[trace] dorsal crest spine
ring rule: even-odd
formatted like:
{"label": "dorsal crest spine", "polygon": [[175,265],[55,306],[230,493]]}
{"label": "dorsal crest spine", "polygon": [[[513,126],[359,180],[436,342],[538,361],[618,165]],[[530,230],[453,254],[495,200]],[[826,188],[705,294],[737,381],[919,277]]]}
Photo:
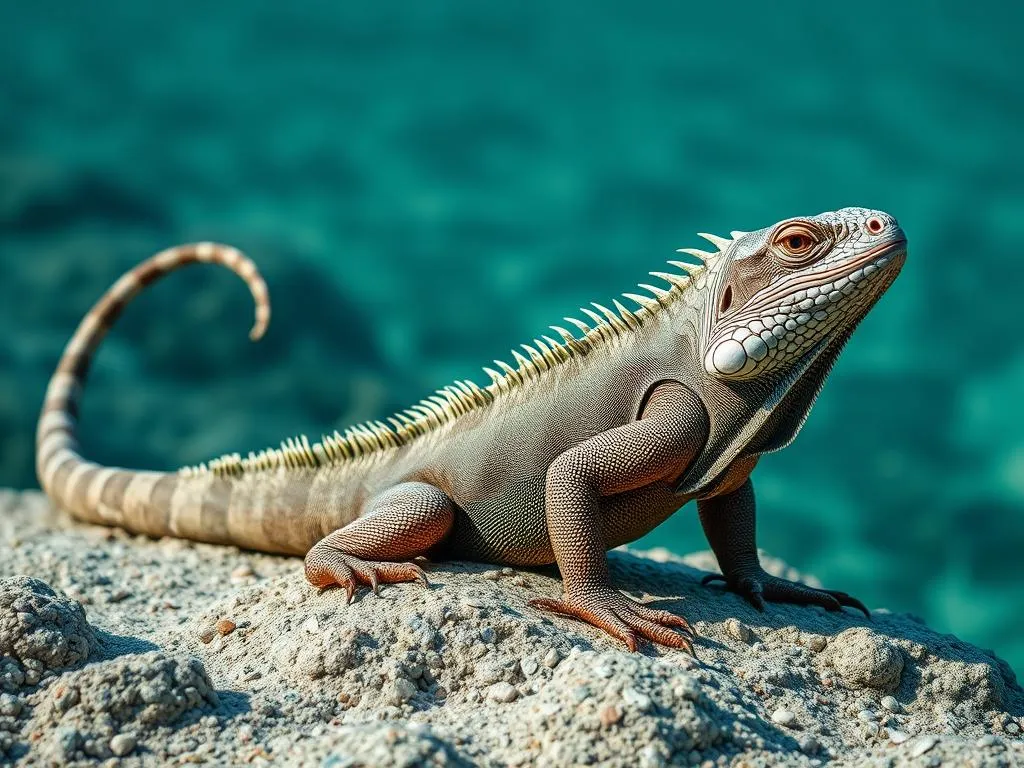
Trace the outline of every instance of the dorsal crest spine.
{"label": "dorsal crest spine", "polygon": [[493,361],[497,368],[483,367],[492,383],[482,388],[470,380],[457,381],[407,409],[387,418],[387,423],[376,420],[349,427],[342,433],[337,430],[313,444],[303,435],[283,441],[279,447],[249,453],[244,457],[237,453],[226,454],[207,463],[181,468],[181,474],[212,473],[223,476],[234,476],[283,468],[312,470],[321,467],[380,457],[477,409],[488,406],[497,398],[542,377],[560,364],[585,357],[601,345],[616,344],[671,305],[689,290],[696,290],[693,279],[732,245],[732,240],[702,233],[718,250],[714,253],[688,248],[678,250],[698,260],[700,264],[668,261],[680,273],[658,272],[649,273],[669,284],[667,289],[643,283],[639,286],[646,293],[624,293],[623,297],[635,303],[636,309],[629,309],[618,299],[613,300],[614,310],[595,302],[580,310],[592,323],[566,316],[565,321],[579,329],[579,336],[560,326],[550,326],[562,341],[546,335],[520,347],[526,352],[511,350],[516,368],[501,360]]}

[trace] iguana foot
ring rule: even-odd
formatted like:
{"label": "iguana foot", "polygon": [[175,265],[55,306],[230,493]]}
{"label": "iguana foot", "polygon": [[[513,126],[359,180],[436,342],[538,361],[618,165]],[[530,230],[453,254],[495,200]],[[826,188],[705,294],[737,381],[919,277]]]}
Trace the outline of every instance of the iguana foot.
{"label": "iguana foot", "polygon": [[352,602],[357,584],[364,584],[370,587],[374,594],[378,594],[378,584],[383,583],[399,583],[419,580],[426,586],[430,585],[425,574],[419,566],[410,562],[367,561],[327,548],[318,551],[315,546],[307,556],[305,562],[305,572],[307,580],[315,586],[321,588],[336,585],[345,589],[348,603]]}
{"label": "iguana foot", "polygon": [[535,598],[529,601],[530,606],[579,619],[599,628],[625,643],[632,652],[637,650],[637,635],[665,646],[684,649],[692,655],[693,649],[691,639],[674,631],[669,627],[680,629],[692,636],[694,631],[684,618],[663,610],[653,609],[631,600],[613,588],[590,589],[584,595],[568,596],[564,599]]}
{"label": "iguana foot", "polygon": [[717,580],[726,583],[726,588],[741,595],[757,610],[764,611],[765,601],[806,605],[818,605],[830,611],[840,611],[844,606],[854,608],[863,612],[867,618],[871,618],[870,612],[861,601],[841,591],[818,589],[799,583],[770,575],[761,568],[756,573],[743,575],[731,579],[719,574],[709,574],[702,579],[702,586]]}

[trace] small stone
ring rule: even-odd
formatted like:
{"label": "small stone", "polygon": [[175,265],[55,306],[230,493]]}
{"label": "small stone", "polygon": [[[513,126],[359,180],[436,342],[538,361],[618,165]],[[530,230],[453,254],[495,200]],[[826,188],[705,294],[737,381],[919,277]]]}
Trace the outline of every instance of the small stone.
{"label": "small stone", "polygon": [[480,631],[480,637],[482,641],[489,644],[494,642],[496,638],[495,630],[491,627],[483,627]]}
{"label": "small stone", "polygon": [[881,729],[877,723],[871,722],[865,724],[861,732],[862,738],[866,741],[873,739],[879,735]]}
{"label": "small stone", "polygon": [[652,699],[647,695],[642,693],[631,687],[627,687],[622,690],[622,697],[625,703],[631,707],[643,712],[649,711],[652,706]]}
{"label": "small stone", "polygon": [[309,616],[301,625],[302,630],[309,634],[315,634],[319,632],[320,626],[316,616]]}
{"label": "small stone", "polygon": [[662,768],[666,763],[664,756],[661,753],[653,744],[648,744],[639,751],[638,755],[640,768]]}
{"label": "small stone", "polygon": [[501,575],[506,576],[511,576],[515,573],[513,569],[509,567],[504,567],[500,569]]}
{"label": "small stone", "polygon": [[900,713],[903,708],[893,696],[887,695],[881,699],[881,706],[890,712],[895,713]]}
{"label": "small stone", "polygon": [[500,575],[499,571],[495,570],[491,570],[483,573],[483,578],[488,580],[495,581],[499,579]]}
{"label": "small stone", "polygon": [[251,566],[247,564],[242,564],[232,570],[230,577],[232,581],[244,581],[254,576],[254,572]]}
{"label": "small stone", "polygon": [[599,718],[603,726],[607,728],[619,722],[622,717],[621,711],[613,705],[608,704],[601,707],[598,713]]}
{"label": "small stone", "polygon": [[998,738],[991,734],[987,734],[978,739],[975,745],[979,748],[993,747],[999,744]]}
{"label": "small stone", "polygon": [[685,674],[677,678],[676,684],[673,690],[673,694],[678,698],[692,700],[697,699],[701,692],[701,684],[693,675]]}
{"label": "small stone", "polygon": [[808,735],[801,738],[799,744],[801,751],[809,755],[813,755],[820,749],[820,745],[817,739],[813,735]]}
{"label": "small stone", "polygon": [[592,694],[592,693],[589,687],[585,685],[580,685],[571,689],[570,693],[576,703],[580,703],[588,699]]}
{"label": "small stone", "polygon": [[918,738],[909,749],[909,753],[911,757],[916,758],[922,756],[934,747],[938,743],[938,739],[933,735],[926,735]]}
{"label": "small stone", "polygon": [[507,682],[499,682],[490,686],[487,693],[488,698],[494,701],[502,703],[509,703],[515,700],[519,695],[517,689]]}
{"label": "small stone", "polygon": [[876,714],[869,710],[863,709],[858,712],[857,716],[860,721],[864,722],[874,722],[878,719]]}
{"label": "small stone", "polygon": [[400,677],[395,679],[393,686],[391,698],[392,702],[397,705],[403,704],[410,700],[418,691],[417,686],[411,681],[404,677]]}
{"label": "small stone", "polygon": [[0,715],[13,717],[17,717],[20,713],[22,709],[22,702],[17,696],[5,693],[0,695]]}
{"label": "small stone", "polygon": [[772,713],[771,718],[772,722],[787,727],[795,727],[796,717],[795,713],[785,708],[778,708]]}
{"label": "small stone", "polygon": [[237,626],[235,622],[230,619],[224,618],[217,621],[215,625],[216,632],[222,636],[226,636],[234,631]]}
{"label": "small stone", "polygon": [[533,676],[538,670],[539,666],[536,660],[532,658],[527,658],[520,661],[520,667],[525,676]]}
{"label": "small stone", "polygon": [[732,639],[749,644],[754,638],[754,633],[749,627],[735,618],[729,618],[725,623],[725,631]]}
{"label": "small stone", "polygon": [[558,665],[561,659],[559,652],[556,648],[550,648],[545,655],[542,661],[545,667],[553,669]]}
{"label": "small stone", "polygon": [[114,736],[109,743],[110,749],[117,757],[124,757],[131,753],[135,748],[137,744],[136,738],[133,734],[122,733]]}
{"label": "small stone", "polygon": [[909,734],[898,729],[889,727],[888,732],[889,740],[894,744],[898,745],[906,742],[909,738]]}
{"label": "small stone", "polygon": [[819,653],[825,650],[827,646],[827,641],[824,636],[817,634],[806,634],[801,637],[801,644],[812,652]]}
{"label": "small stone", "polygon": [[217,635],[217,628],[212,625],[207,625],[200,629],[197,634],[200,641],[205,644],[209,644]]}

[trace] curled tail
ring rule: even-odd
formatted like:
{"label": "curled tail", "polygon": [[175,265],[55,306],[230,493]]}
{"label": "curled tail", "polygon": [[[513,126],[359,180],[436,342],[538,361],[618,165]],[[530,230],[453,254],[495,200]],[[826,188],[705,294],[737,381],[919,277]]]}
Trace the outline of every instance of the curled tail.
{"label": "curled tail", "polygon": [[78,400],[96,348],[130,300],[144,287],[182,266],[194,263],[215,263],[227,267],[247,283],[255,302],[255,322],[249,334],[254,341],[262,337],[271,316],[268,290],[254,263],[235,248],[207,242],[173,247],[159,253],[124,274],[87,313],[67,345],[48,387],[37,428],[36,447],[36,469],[41,486],[55,503],[69,510],[76,518],[88,522],[119,526],[153,536],[172,535],[213,542],[228,542],[238,537],[229,536],[228,499],[231,488],[222,477],[190,478],[175,473],[136,471],[106,467],[87,461],[80,455],[77,437]]}

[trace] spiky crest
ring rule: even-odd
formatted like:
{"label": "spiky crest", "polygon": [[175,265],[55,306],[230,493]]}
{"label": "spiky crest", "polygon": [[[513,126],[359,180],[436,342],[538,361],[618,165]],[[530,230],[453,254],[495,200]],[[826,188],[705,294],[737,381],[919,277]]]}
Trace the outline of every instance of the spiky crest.
{"label": "spiky crest", "polygon": [[[549,326],[561,338],[560,342],[546,335],[520,347],[527,353],[511,350],[516,368],[500,360],[493,361],[498,369],[483,367],[492,382],[483,389],[470,380],[457,381],[407,409],[388,417],[387,422],[369,421],[323,437],[312,445],[304,435],[283,441],[279,448],[270,448],[242,456],[238,453],[231,453],[197,466],[181,468],[184,475],[211,472],[225,477],[282,468],[307,469],[378,457],[492,402],[499,397],[543,376],[548,371],[564,362],[582,358],[603,344],[619,344],[626,336],[669,307],[693,285],[693,280],[734,241],[713,235],[699,233],[716,247],[716,253],[689,248],[678,250],[698,260],[699,264],[671,260],[667,263],[680,272],[650,272],[668,284],[668,289],[642,283],[638,286],[648,293],[623,293],[638,306],[630,310],[617,299],[613,301],[614,310],[595,302],[580,309],[593,325],[569,316],[564,319],[579,330],[579,336],[558,325]],[[734,238],[746,234],[734,231]]]}

